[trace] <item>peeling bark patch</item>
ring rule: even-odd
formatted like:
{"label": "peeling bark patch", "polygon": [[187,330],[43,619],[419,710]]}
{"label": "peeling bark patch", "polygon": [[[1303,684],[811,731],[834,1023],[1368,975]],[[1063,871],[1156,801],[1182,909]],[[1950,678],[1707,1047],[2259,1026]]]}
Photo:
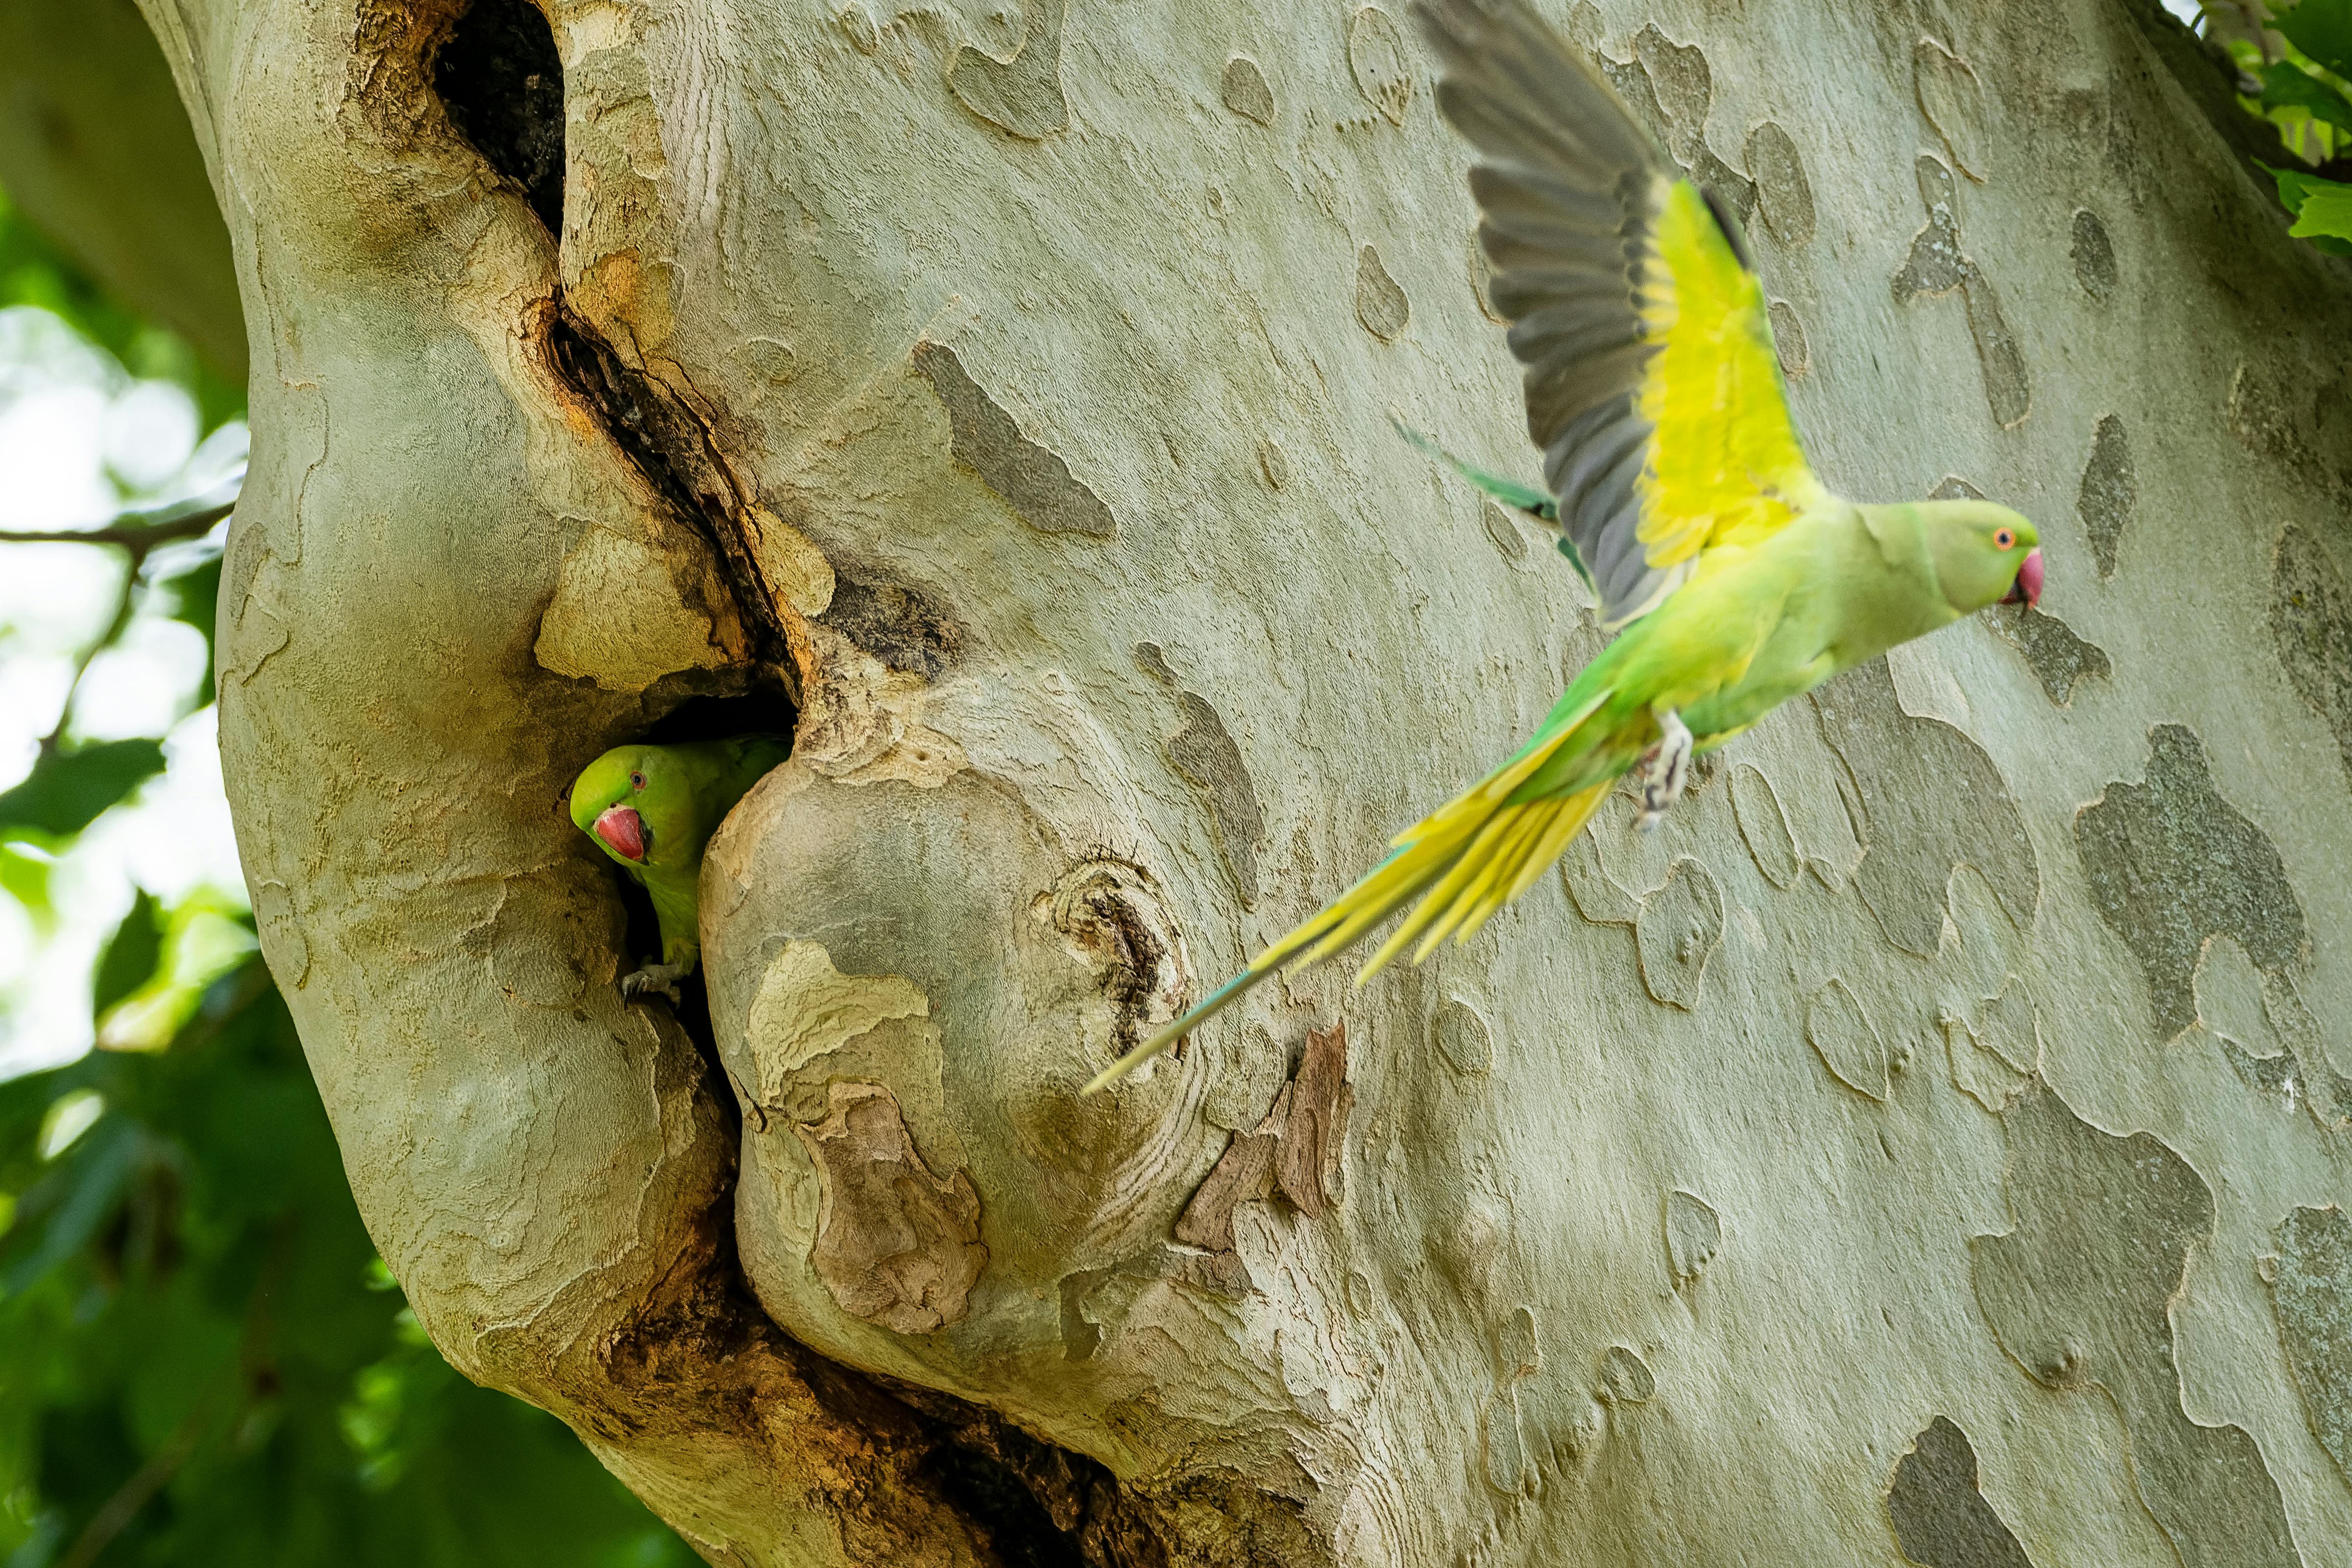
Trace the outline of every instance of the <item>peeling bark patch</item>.
{"label": "peeling bark patch", "polygon": [[1276,1142],[1276,1118],[1287,1110],[1288,1085],[1277,1096],[1276,1107],[1258,1130],[1234,1135],[1226,1149],[1177,1219],[1173,1236],[1183,1244],[1218,1252],[1232,1252],[1235,1246],[1232,1217],[1240,1202],[1263,1200],[1270,1194]]}
{"label": "peeling bark patch", "polygon": [[1593,833],[1590,829],[1580,833],[1559,860],[1562,881],[1579,915],[1590,923],[1635,925],[1641,913],[1641,900],[1610,877],[1601,862]]}
{"label": "peeling bark patch", "polygon": [[1890,1053],[1858,1000],[1841,978],[1832,977],[1813,994],[1807,1005],[1805,1037],[1831,1074],[1849,1088],[1882,1104],[1890,1097]]}
{"label": "peeling bark patch", "polygon": [[2180,1156],[2147,1132],[2116,1137],[2084,1123],[2047,1088],[2023,1097],[2001,1120],[2010,1146],[2004,1184],[2014,1229],[1972,1239],[1974,1288],[1980,1309],[2002,1347],[2039,1383],[2057,1388],[2099,1387],[2113,1400],[2124,1422],[2137,1490],[2189,1568],[2298,1568],[2278,1489],[2252,1437],[2237,1426],[2203,1426],[2184,1413],[2168,1306],[2183,1282],[2189,1251],[2211,1241],[2215,1208],[2209,1186]]}
{"label": "peeling bark patch", "polygon": [[1393,125],[1401,125],[1412,91],[1412,81],[1401,33],[1393,18],[1377,6],[1365,6],[1355,13],[1349,28],[1348,55],[1350,71],[1360,96]]}
{"label": "peeling bark patch", "polygon": [[1749,131],[1743,153],[1748,174],[1757,185],[1759,208],[1769,227],[1784,243],[1792,247],[1806,244],[1815,233],[1817,219],[1814,199],[1798,147],[1787,132],[1778,122],[1767,120]]}
{"label": "peeling bark patch", "polygon": [[1509,1386],[1488,1393],[1482,1403],[1481,1421],[1482,1474],[1489,1488],[1506,1497],[1518,1497],[1528,1490],[1536,1475],[1536,1467],[1530,1463],[1517,1389]]}
{"label": "peeling bark patch", "polygon": [[2341,1206],[2297,1207],[2273,1231],[2277,1252],[2264,1268],[2281,1335],[2314,1434],[2347,1479],[2352,1479],[2352,1219]]}
{"label": "peeling bark patch", "polygon": [[2293,412],[2277,388],[2263,373],[2248,363],[2241,363],[2233,374],[2226,411],[2227,423],[2235,437],[2250,450],[2282,463],[2296,472],[2314,472],[2316,466]]}
{"label": "peeling bark patch", "polygon": [[1655,1384],[1652,1371],[1637,1353],[1624,1346],[1612,1345],[1602,1352],[1598,1365],[1599,1396],[1607,1405],[1624,1406],[1647,1404],[1654,1396]]}
{"label": "peeling bark patch", "polygon": [[1403,331],[1410,321],[1410,304],[1405,293],[1386,269],[1377,250],[1368,244],[1360,250],[1354,296],[1357,317],[1365,329],[1382,341],[1392,341]]}
{"label": "peeling bark patch", "polygon": [[2236,1040],[2227,1036],[2215,1036],[2225,1058],[2240,1079],[2252,1090],[2276,1102],[2279,1108],[2291,1112],[2298,1103],[2308,1105],[2311,1100],[2308,1083],[2298,1058],[2289,1049],[2269,1057],[2255,1057]]}
{"label": "peeling bark patch", "polygon": [[2106,226],[2094,211],[2078,208],[2073,216],[2070,257],[2078,283],[2093,299],[2104,300],[2114,292],[2119,279],[2113,246]]}
{"label": "peeling bark patch", "polygon": [[1254,905],[1259,891],[1257,845],[1264,832],[1264,821],[1253,783],[1240,752],[1214,708],[1204,698],[1189,690],[1179,690],[1176,698],[1186,721],[1182,729],[1166,743],[1171,766],[1198,790],[1208,807],[1216,845],[1245,905]]}
{"label": "peeling bark patch", "polygon": [[1935,38],[1922,37],[1914,48],[1915,86],[1919,108],[1945,143],[1961,171],[1980,184],[1990,171],[1985,139],[1982,87],[1972,68]]}
{"label": "peeling bark patch", "polygon": [[1664,1237],[1671,1275],[1677,1290],[1695,1283],[1717,1257],[1723,1242],[1720,1216],[1706,1202],[1687,1192],[1677,1189],[1668,1192],[1664,1205]]}
{"label": "peeling bark patch", "polygon": [[1484,532],[1506,560],[1516,563],[1524,563],[1528,554],[1527,544],[1518,528],[1497,503],[1488,500],[1481,503],[1481,522]]}
{"label": "peeling bark patch", "polygon": [[1289,481],[1291,472],[1289,462],[1279,443],[1269,437],[1260,440],[1257,456],[1261,476],[1269,489],[1278,492],[1284,489]]}
{"label": "peeling bark patch", "polygon": [[1675,859],[1663,886],[1645,899],[1634,926],[1640,966],[1646,990],[1656,1002],[1688,1011],[1696,1006],[1707,962],[1720,945],[1724,924],[1724,904],[1718,886],[1703,863],[1688,856]]}
{"label": "peeling bark patch", "polygon": [[2295,689],[2327,724],[2347,773],[2352,773],[2352,589],[2329,548],[2300,522],[2289,524],[2281,536],[2273,566],[2269,620],[2279,659]]}
{"label": "peeling bark patch", "polygon": [[2019,981],[2011,975],[2001,994],[1979,1004],[1974,1021],[1947,1010],[1939,1019],[1946,1039],[1948,1066],[1953,1083],[1992,1114],[2001,1115],[2032,1086],[2042,1064],[2038,1021]]}
{"label": "peeling bark patch", "polygon": [[1855,873],[1856,887],[1889,940],[1908,952],[1932,958],[1940,943],[1949,873],[1960,863],[1977,867],[2015,923],[2029,929],[2040,899],[2039,867],[2016,802],[1991,759],[1963,732],[1941,721],[1914,717],[1902,711],[1884,658],[1848,671],[1812,694],[1826,738],[1848,768],[1861,796],[1864,856]]}
{"label": "peeling bark patch", "polygon": [[1696,45],[1677,45],[1666,37],[1654,23],[1645,24],[1633,41],[1635,57],[1644,68],[1661,107],[1671,121],[1689,134],[1701,131],[1712,100],[1711,70],[1703,51]]}
{"label": "peeling bark patch", "polygon": [[1768,308],[1768,318],[1777,355],[1783,375],[1794,380],[1806,373],[1810,363],[1809,343],[1801,321],[1787,300],[1771,300]]}
{"label": "peeling bark patch", "polygon": [[2101,578],[2111,577],[2116,568],[2120,541],[2137,500],[2137,478],[2125,426],[2118,416],[2111,414],[2102,417],[2095,426],[2092,450],[2083,473],[2078,492],[2077,511],[2088,535]]}
{"label": "peeling bark patch", "polygon": [[1108,539],[1117,533],[1116,518],[1096,493],[1073,477],[1062,458],[1024,437],[1013,418],[972,379],[953,350],[939,342],[920,342],[913,353],[913,367],[928,379],[950,416],[953,458],[971,469],[1030,526],[1045,533],[1069,533]]}
{"label": "peeling bark patch", "polygon": [[1226,62],[1220,82],[1221,101],[1233,112],[1263,126],[1270,126],[1276,112],[1276,102],[1265,76],[1256,62],[1245,55],[1236,54]]}
{"label": "peeling bark patch", "polygon": [[1450,995],[1439,1004],[1433,1032],[1440,1054],[1455,1071],[1466,1077],[1485,1077],[1493,1070],[1495,1056],[1491,1031],[1485,1018],[1466,1002]]}
{"label": "peeling bark patch", "polygon": [[564,156],[564,86],[562,62],[547,18],[528,0],[474,0],[433,58],[434,85],[456,126],[498,174],[518,184],[551,235],[562,228]]}
{"label": "peeling bark patch", "polygon": [[1304,1057],[1296,1075],[1279,1089],[1265,1117],[1251,1131],[1236,1134],[1175,1222],[1176,1239],[1216,1253],[1234,1249],[1233,1215],[1240,1202],[1264,1200],[1277,1189],[1305,1217],[1319,1218],[1339,1201],[1338,1167],[1354,1093],[1346,1078],[1346,1026],[1340,1022],[1328,1030],[1308,1030]]}
{"label": "peeling bark patch", "polygon": [[1062,28],[1066,0],[1024,0],[1025,25],[1023,46],[1013,60],[998,61],[969,45],[961,47],[949,77],[949,87],[961,103],[981,120],[1018,139],[1037,142],[1067,127],[1067,104],[1059,78]]}
{"label": "peeling bark patch", "polygon": [[2068,706],[2075,685],[2084,679],[2111,677],[2113,665],[2103,649],[2079,637],[2061,620],[2028,605],[2014,615],[1996,615],[1991,621],[1994,631],[2021,650],[2049,700],[2054,706]]}
{"label": "peeling bark patch", "polygon": [[1275,1173],[1278,1189],[1308,1218],[1319,1218],[1337,1199],[1335,1174],[1351,1098],[1346,1081],[1346,1035],[1344,1022],[1325,1030],[1308,1030],[1302,1065],[1293,1080],[1288,1114],[1276,1149]]}
{"label": "peeling bark patch", "polygon": [[971,1290],[989,1258],[979,1231],[980,1203],[969,1174],[961,1168],[943,1180],[930,1170],[917,1152],[895,1096],[881,1084],[836,1082],[829,1086],[830,1113],[820,1122],[793,1127],[814,1163],[821,1194],[818,1229],[810,1261],[843,1310],[901,1334],[930,1333],[964,1317]]}
{"label": "peeling bark patch", "polygon": [[1962,1429],[1940,1414],[1917,1436],[1911,1449],[1897,1463],[1885,1503],[1904,1556],[1925,1568],[2032,1568],[2031,1560],[1979,1489],[1977,1455]]}
{"label": "peeling bark patch", "polygon": [[1785,889],[1793,886],[1801,867],[1801,855],[1784,810],[1768,779],[1753,764],[1735,763],[1730,772],[1729,790],[1737,826],[1760,873],[1774,887]]}
{"label": "peeling bark patch", "polygon": [[826,608],[817,619],[889,668],[934,680],[953,662],[961,643],[961,630],[956,622],[917,590],[895,582],[865,580],[836,567],[834,593]]}
{"label": "peeling bark patch", "polygon": [[2074,835],[2094,905],[2139,960],[2148,987],[2158,1036],[2168,1041],[2195,1020],[2194,973],[2206,939],[2218,934],[2233,938],[2259,969],[2280,978],[2303,957],[2306,942],[2305,918],[2272,841],[2215,791],[2202,742],[2184,726],[2165,724],[2149,731],[2150,753],[2144,784],[2110,783],[2101,799],[2077,811]]}
{"label": "peeling bark patch", "polygon": [[1950,171],[1937,159],[1922,155],[1915,165],[1928,221],[1914,237],[1905,262],[1892,279],[1896,302],[1906,305],[1920,298],[1961,292],[1979,362],[1988,402],[1996,422],[2005,428],[2020,423],[2031,410],[2030,379],[2021,351],[2007,322],[1996,291],[1973,258],[1964,253],[1953,205],[1957,191]]}

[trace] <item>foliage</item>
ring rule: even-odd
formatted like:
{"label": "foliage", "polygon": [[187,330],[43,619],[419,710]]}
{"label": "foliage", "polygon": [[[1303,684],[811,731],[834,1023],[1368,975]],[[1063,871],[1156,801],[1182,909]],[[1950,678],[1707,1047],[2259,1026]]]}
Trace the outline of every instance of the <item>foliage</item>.
{"label": "foliage", "polygon": [[[90,990],[99,1049],[67,1066],[0,1083],[0,1563],[8,1568],[352,1563],[667,1568],[692,1555],[551,1416],[460,1378],[428,1343],[363,1230],[288,1013],[257,955],[250,920],[220,895],[202,891],[168,906],[142,890],[98,957]],[[0,795],[0,890],[41,921],[54,921],[52,868],[100,815],[130,799],[165,763],[160,736],[76,742],[62,717],[26,777]],[[241,410],[242,395],[205,372],[184,342],[107,300],[0,199],[0,306],[33,303],[58,312],[139,375],[169,377],[195,395],[207,430]],[[184,620],[210,640],[220,574],[216,507],[124,514],[87,542],[130,556],[118,611],[80,663],[114,645],[140,614]]]}
{"label": "foliage", "polygon": [[32,304],[60,317],[121,362],[136,377],[168,380],[184,387],[196,400],[204,426],[209,430],[243,412],[244,390],[206,367],[185,338],[123,307],[105,293],[0,195],[0,307]]}
{"label": "foliage", "polygon": [[[11,1568],[103,1559],[112,1564],[669,1564],[692,1559],[551,1417],[462,1380],[432,1351],[373,1252],[343,1182],[338,1153],[283,1004],[250,956],[213,984],[166,1050],[94,1053],[69,1066],[0,1085],[0,1205],[14,1212],[0,1255],[0,1542]],[[152,904],[138,910],[100,965],[113,986],[131,970],[117,954],[167,951]]]}
{"label": "foliage", "polygon": [[2267,37],[2232,37],[2227,45],[2253,90],[2241,100],[2248,110],[2277,125],[2285,146],[2307,161],[2308,167],[2266,168],[2276,180],[2281,201],[2297,219],[2289,232],[2331,253],[2352,255],[2352,0],[2300,0],[2300,4],[2273,12],[2269,24],[2281,43],[2273,47]]}

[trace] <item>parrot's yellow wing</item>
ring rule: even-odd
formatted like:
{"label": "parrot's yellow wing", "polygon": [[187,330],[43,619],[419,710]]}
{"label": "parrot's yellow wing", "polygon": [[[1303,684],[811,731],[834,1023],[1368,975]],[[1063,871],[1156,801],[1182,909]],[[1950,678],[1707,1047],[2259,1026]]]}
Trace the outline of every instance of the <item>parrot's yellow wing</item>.
{"label": "parrot's yellow wing", "polygon": [[1782,527],[1825,495],[1806,462],[1785,399],[1764,294],[1746,258],[1736,217],[1705,190],[1680,177],[1599,72],[1519,0],[1416,0],[1415,12],[1445,68],[1436,94],[1441,111],[1483,155],[1469,178],[1483,216],[1479,237],[1493,268],[1490,301],[1511,326],[1507,342],[1522,363],[1530,435],[1545,454],[1546,480],[1559,499],[1559,518],[1600,594],[1602,626],[1612,631],[1654,608],[1695,572],[1704,552],[1717,544],[1749,542]]}

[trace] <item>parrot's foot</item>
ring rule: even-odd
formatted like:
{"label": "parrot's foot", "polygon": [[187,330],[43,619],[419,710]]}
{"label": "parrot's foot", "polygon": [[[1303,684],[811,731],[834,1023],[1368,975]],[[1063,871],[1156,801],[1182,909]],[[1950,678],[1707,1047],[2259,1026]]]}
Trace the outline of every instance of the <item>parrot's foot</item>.
{"label": "parrot's foot", "polygon": [[619,984],[624,998],[632,998],[644,993],[657,992],[665,995],[675,1005],[680,1001],[677,984],[691,973],[692,964],[649,963],[621,979]]}
{"label": "parrot's foot", "polygon": [[1670,710],[1660,715],[1663,737],[1637,763],[1643,808],[1634,824],[1638,831],[1654,831],[1677,799],[1687,783],[1694,749],[1693,734],[1675,711]]}

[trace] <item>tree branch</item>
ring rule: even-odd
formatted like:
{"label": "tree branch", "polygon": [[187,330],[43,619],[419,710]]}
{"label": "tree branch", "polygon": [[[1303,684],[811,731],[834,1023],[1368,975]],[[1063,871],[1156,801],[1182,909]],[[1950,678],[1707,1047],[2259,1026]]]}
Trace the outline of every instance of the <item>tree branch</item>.
{"label": "tree branch", "polygon": [[170,508],[120,513],[111,523],[95,530],[0,531],[0,543],[64,542],[110,545],[124,549],[131,558],[108,628],[79,657],[54,728],[40,742],[41,752],[47,756],[60,745],[80,683],[95,658],[120,637],[131,618],[140,575],[149,554],[163,545],[201,538],[233,512],[238,497],[202,506],[191,510]]}
{"label": "tree branch", "polygon": [[106,526],[90,530],[0,531],[0,543],[53,542],[103,544],[123,547],[132,553],[135,568],[152,550],[164,544],[203,537],[235,510],[235,499],[188,512],[126,512]]}

